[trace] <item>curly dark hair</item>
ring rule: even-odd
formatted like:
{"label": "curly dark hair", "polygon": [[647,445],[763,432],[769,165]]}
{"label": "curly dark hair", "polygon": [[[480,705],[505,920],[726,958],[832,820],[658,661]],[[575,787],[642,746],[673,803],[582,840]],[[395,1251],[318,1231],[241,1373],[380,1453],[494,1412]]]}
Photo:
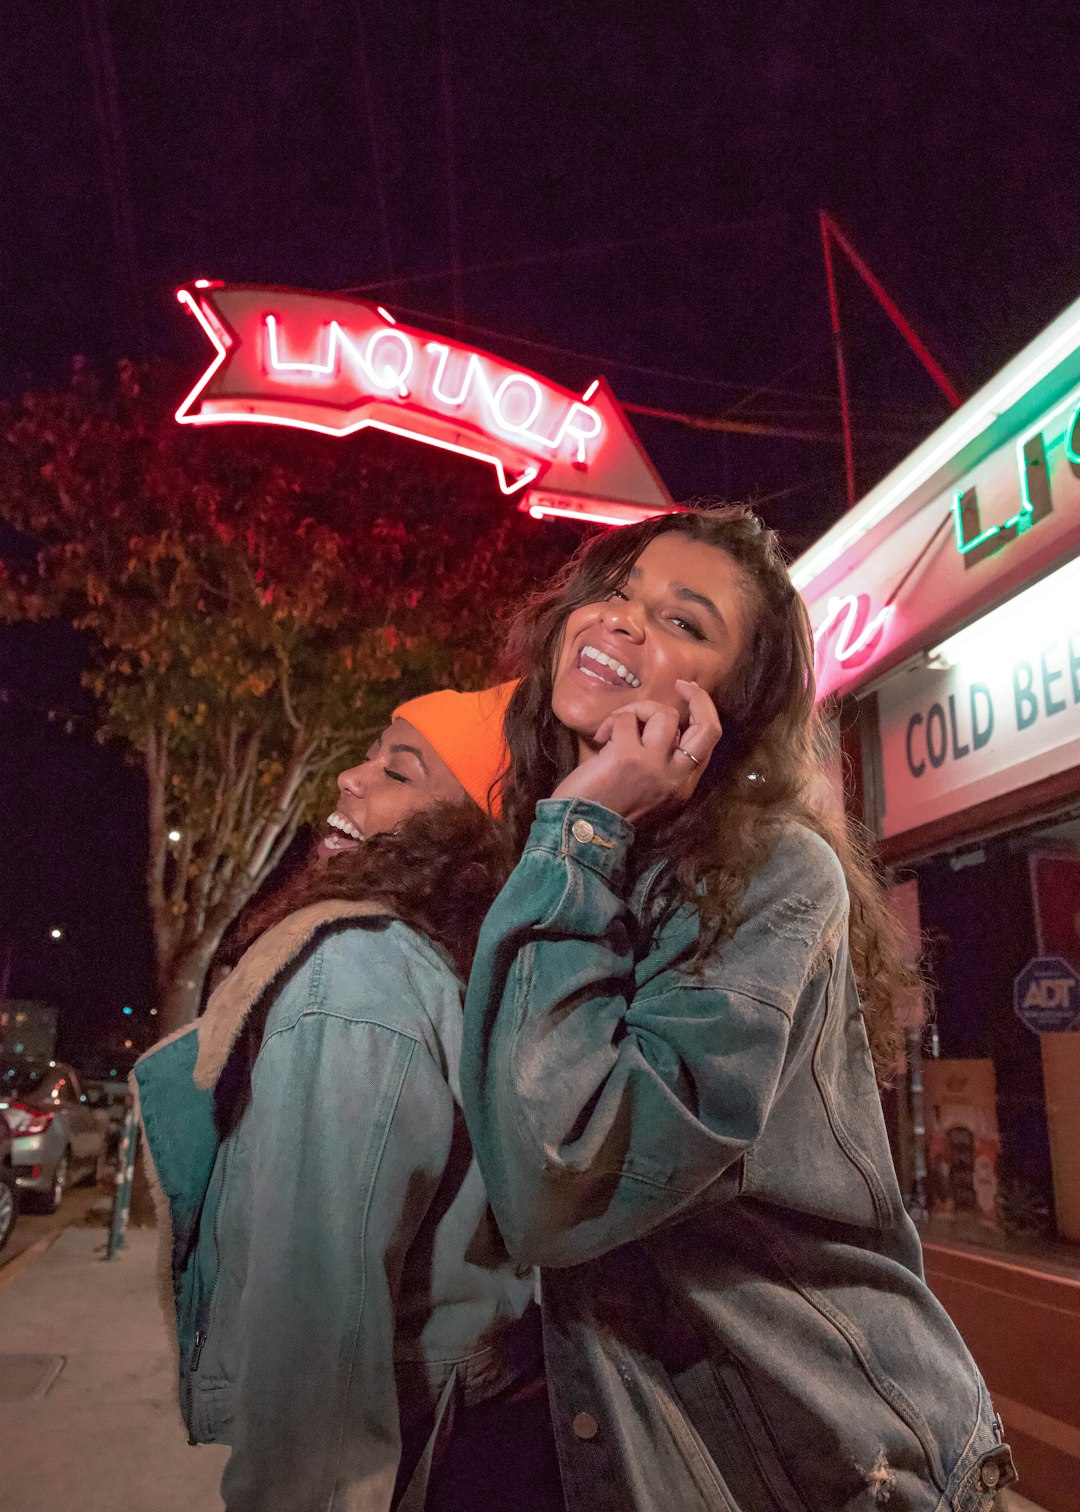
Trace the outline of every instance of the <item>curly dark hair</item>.
{"label": "curly dark hair", "polygon": [[551,707],[554,668],[567,616],[578,607],[602,600],[622,584],[644,548],[659,535],[674,532],[726,552],[743,571],[754,608],[752,633],[718,706],[724,733],[690,801],[678,814],[637,822],[633,864],[639,874],[658,859],[668,863],[668,897],[696,905],[702,918],[698,958],[735,930],[749,878],[769,855],[780,820],[796,818],[830,843],[845,872],[850,900],[850,950],[877,1075],[885,1085],[898,1071],[906,1023],[918,1021],[922,996],[918,967],[907,959],[901,932],[869,857],[867,839],[836,804],[825,802],[830,764],[839,760],[830,728],[815,707],[813,636],[805,607],[793,584],[776,536],[746,508],[726,507],[683,511],[605,533],[588,540],[557,577],[522,609],[510,630],[505,673],[523,678],[508,707],[506,730],[512,765],[502,784],[503,816],[517,854],[525,843],[537,801],[548,796],[577,763],[577,738],[557,721]]}
{"label": "curly dark hair", "polygon": [[331,857],[315,857],[264,901],[251,907],[241,919],[229,944],[228,961],[235,961],[258,935],[300,908],[321,900],[371,901],[385,905],[390,912],[445,950],[463,980],[468,978],[482,921],[512,868],[505,838],[492,820],[472,800],[459,803],[441,803],[410,818],[396,830],[372,836],[356,848]]}

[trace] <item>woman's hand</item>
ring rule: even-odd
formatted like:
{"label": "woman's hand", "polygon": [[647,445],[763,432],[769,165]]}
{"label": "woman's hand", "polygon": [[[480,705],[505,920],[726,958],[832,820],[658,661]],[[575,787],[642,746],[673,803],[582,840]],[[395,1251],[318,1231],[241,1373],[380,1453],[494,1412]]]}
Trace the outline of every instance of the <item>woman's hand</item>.
{"label": "woman's hand", "polygon": [[679,709],[649,700],[628,703],[603,722],[594,739],[602,748],[583,762],[559,784],[552,796],[556,798],[578,797],[595,801],[633,822],[665,804],[686,802],[694,791],[722,734],[718,713],[710,696],[696,683],[678,680],[674,686],[688,706],[689,720],[683,729]]}

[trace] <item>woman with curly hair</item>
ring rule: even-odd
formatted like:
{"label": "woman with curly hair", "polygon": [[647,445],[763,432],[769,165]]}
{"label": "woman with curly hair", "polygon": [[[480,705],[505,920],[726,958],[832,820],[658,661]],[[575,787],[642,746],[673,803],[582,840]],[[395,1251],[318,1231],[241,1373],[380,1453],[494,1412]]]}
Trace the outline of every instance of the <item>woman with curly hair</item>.
{"label": "woman with curly hair", "polygon": [[924,1278],[919,1240],[897,1187],[877,1090],[898,1064],[904,1005],[917,998],[918,971],[904,960],[882,888],[838,806],[820,802],[829,745],[815,707],[812,630],[772,534],[744,509],[669,515],[595,538],[520,618],[510,648],[520,681],[506,716],[512,766],[502,794],[505,821],[522,856],[482,927],[466,1000],[461,1092],[475,1152],[511,1256],[541,1269],[544,1346],[564,1491],[570,1512],[864,1512],[982,1512],[1015,1473],[979,1371]]}
{"label": "woman with curly hair", "polygon": [[[362,763],[346,771],[312,863],[244,924],[240,961],[216,989],[201,1021],[149,1051],[134,1072],[147,1143],[160,1190],[166,1288],[178,1339],[181,1406],[192,1442],[231,1445],[221,1489],[227,1512],[418,1512],[562,1508],[542,1372],[532,1270],[511,1262],[492,1218],[462,1116],[458,1083],[462,990],[483,915],[508,872],[488,797],[505,760],[503,716],[510,688],[479,694],[436,693],[404,705]],[[517,1445],[512,1464],[500,1450],[507,1436]]]}

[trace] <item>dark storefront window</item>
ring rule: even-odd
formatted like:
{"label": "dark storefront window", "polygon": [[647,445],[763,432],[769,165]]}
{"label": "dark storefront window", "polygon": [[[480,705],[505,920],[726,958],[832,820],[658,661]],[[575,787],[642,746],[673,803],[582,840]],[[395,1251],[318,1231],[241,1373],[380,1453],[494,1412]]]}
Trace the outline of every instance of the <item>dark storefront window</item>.
{"label": "dark storefront window", "polygon": [[[1075,1208],[1074,1183],[1080,1148],[1080,1088],[1073,1094],[1072,1109],[1058,1105],[1051,1133],[1043,1060],[1073,1049],[1057,1041],[1044,1050],[1039,1036],[1022,1022],[1014,1007],[1014,981],[1032,959],[1046,952],[1061,955],[1080,969],[1080,822],[1015,833],[937,856],[897,872],[917,882],[920,915],[934,997],[933,1030],[923,1037],[927,1056],[935,1044],[940,1059],[924,1067],[927,1170],[925,1191],[932,1225],[968,1242],[1047,1250],[1066,1240],[1073,1255],[1080,1238],[1076,1231]],[[1059,888],[1054,950],[1040,942],[1046,925],[1032,877],[1032,856],[1060,855],[1077,874],[1077,908],[1062,907]],[[910,1185],[911,1159],[900,1162]]]}

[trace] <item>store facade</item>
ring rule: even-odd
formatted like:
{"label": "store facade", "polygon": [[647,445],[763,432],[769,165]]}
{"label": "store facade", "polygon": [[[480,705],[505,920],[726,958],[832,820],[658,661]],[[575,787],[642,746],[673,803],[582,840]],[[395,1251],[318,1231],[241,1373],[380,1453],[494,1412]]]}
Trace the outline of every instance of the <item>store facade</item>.
{"label": "store facade", "polygon": [[[1080,1244],[1080,974],[1080,880],[1080,306],[1078,301],[796,563],[793,574],[811,610],[821,693],[839,697],[846,745],[854,759],[858,808],[899,883],[898,906],[928,940],[942,1065],[926,1067],[926,1179],[917,1159],[905,1162],[921,1183],[917,1193],[936,1213]],[[1037,968],[1016,986],[1029,963],[1054,958],[1070,969]],[[1058,1013],[1038,1012],[1043,998],[1060,1000]]]}
{"label": "store facade", "polygon": [[[793,574],[811,612],[821,695],[836,697],[850,781],[848,801],[868,827],[893,880],[895,906],[913,939],[922,938],[934,1002],[933,1025],[891,1099],[891,1130],[901,1181],[913,1210],[924,1215],[928,1277],[980,1360],[1029,1475],[1028,1493],[1050,1508],[1080,1506],[1080,1044],[1080,305],[1076,302],[795,563]],[[1064,1375],[1046,1370],[1056,1356]]]}

